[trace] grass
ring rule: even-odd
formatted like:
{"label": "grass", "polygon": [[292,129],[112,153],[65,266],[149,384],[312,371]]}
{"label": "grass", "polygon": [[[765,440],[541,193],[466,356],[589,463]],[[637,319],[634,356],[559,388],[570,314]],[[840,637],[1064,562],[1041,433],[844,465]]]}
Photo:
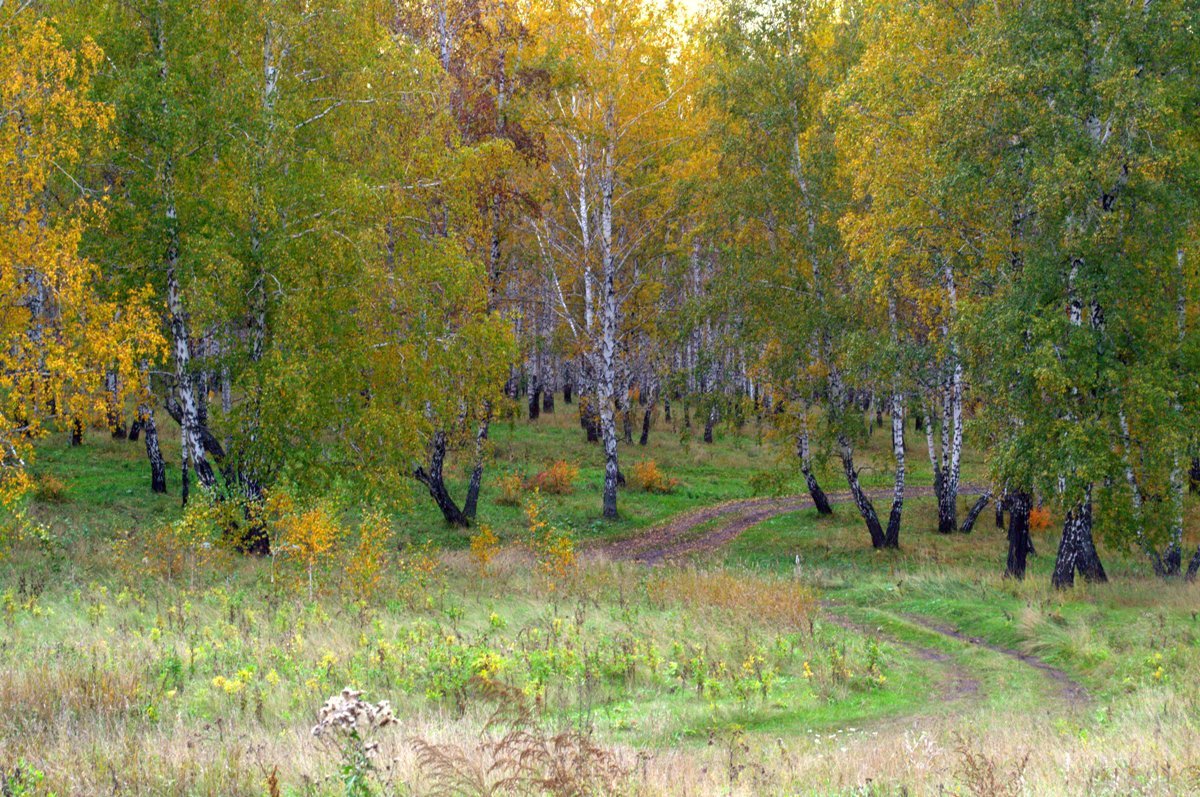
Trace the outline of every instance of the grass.
{"label": "grass", "polygon": [[[973,535],[937,535],[932,500],[908,501],[900,552],[874,553],[851,507],[843,504],[830,519],[806,510],[775,516],[691,563],[652,569],[584,554],[575,567],[540,568],[527,547],[523,508],[496,506],[498,476],[516,470],[526,479],[559,458],[580,468],[574,493],[541,497],[546,519],[584,543],[630,536],[678,512],[751,495],[751,474],[787,467],[789,492],[803,488],[786,449],[750,425],[707,446],[660,421],[647,448],[625,448],[625,462],[653,459],[678,486],[669,494],[622,491],[620,522],[599,521],[600,453],[583,441],[569,406],[553,416],[496,425],[480,519],[495,529],[501,544],[484,572],[466,549],[468,533],[448,531],[421,494],[396,518],[372,594],[358,594],[347,571],[362,564],[353,521],[315,571],[313,599],[300,562],[240,558],[222,549],[214,529],[179,523],[177,468],[169,473],[170,496],[151,497],[141,446],[93,434],[77,449],[52,439],[40,448],[35,474],[50,486],[30,509],[53,535],[12,545],[0,563],[0,780],[2,794],[348,795],[356,773],[378,794],[484,793],[505,778],[509,793],[744,794],[1187,794],[1200,789],[1199,588],[1152,579],[1144,562],[1115,550],[1101,550],[1113,584],[1057,593],[1047,587],[1057,531],[1039,532],[1027,582],[1003,580],[1004,537],[985,512]],[[324,700],[348,685],[391,703],[399,724],[350,738],[316,738],[310,732]],[[860,452],[868,485],[887,484],[887,439],[878,432]],[[1087,701],[1063,697],[1062,683],[1010,653],[1036,656],[1088,689]],[[910,455],[914,483],[928,482],[928,464],[915,437]],[[460,456],[448,474],[457,495],[465,488]],[[929,625],[948,625],[988,644],[947,636]],[[381,745],[371,759],[354,756],[367,741]],[[693,538],[724,523],[719,518],[684,535]],[[978,478],[979,461],[968,458],[965,481]],[[174,441],[164,440],[169,463],[178,457]],[[831,473],[824,473],[827,490],[842,489]]]}

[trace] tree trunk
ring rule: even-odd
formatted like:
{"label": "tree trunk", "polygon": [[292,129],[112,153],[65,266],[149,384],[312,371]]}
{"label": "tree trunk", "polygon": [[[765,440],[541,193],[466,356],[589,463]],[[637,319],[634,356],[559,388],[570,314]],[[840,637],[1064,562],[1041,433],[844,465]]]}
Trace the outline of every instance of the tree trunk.
{"label": "tree trunk", "polygon": [[703,435],[703,441],[708,444],[713,443],[713,429],[719,417],[718,411],[715,405],[709,411],[705,424]]}
{"label": "tree trunk", "polygon": [[119,378],[116,371],[110,370],[106,375],[106,387],[108,394],[108,401],[107,420],[111,435],[114,440],[126,440],[128,436],[122,410],[119,387]]}
{"label": "tree trunk", "polygon": [[[190,363],[191,353],[182,288],[179,281],[180,233],[174,191],[174,156],[168,153],[162,164],[161,188],[165,219],[165,246],[164,261],[166,276],[167,309],[169,336],[175,367],[175,378],[181,411],[181,435],[182,457],[185,463],[190,462],[203,488],[210,489],[216,486],[215,476],[207,461],[198,431],[199,408]],[[163,20],[158,18],[154,44],[160,65],[158,75],[159,80],[165,88],[168,80],[167,43]],[[165,118],[171,111],[164,93],[162,112]],[[185,504],[187,499],[187,480],[185,474],[183,496]]]}
{"label": "tree trunk", "polygon": [[1005,576],[1019,580],[1024,579],[1028,554],[1032,552],[1032,544],[1029,531],[1029,518],[1032,507],[1032,497],[1024,491],[1015,491],[1008,494],[1004,501],[1007,505],[1009,513],[1008,538],[1008,555]]}
{"label": "tree trunk", "polygon": [[812,467],[809,436],[806,427],[797,435],[797,452],[800,460],[801,470],[804,477],[809,494],[819,515],[832,515],[833,511],[828,498],[819,484]]}
{"label": "tree trunk", "polygon": [[71,420],[70,431],[70,447],[76,447],[81,446],[83,441],[84,426],[81,420],[76,417]]}
{"label": "tree trunk", "polygon": [[[608,519],[617,519],[617,492],[620,473],[618,457],[618,441],[615,422],[618,303],[616,284],[617,265],[613,233],[613,200],[615,176],[615,145],[611,139],[604,148],[600,174],[601,212],[600,216],[601,291],[601,332],[596,396],[598,400],[605,459],[605,476],[603,498],[603,516]],[[615,123],[609,108],[605,115],[605,128],[610,131]]]}
{"label": "tree trunk", "polygon": [[840,454],[848,484],[857,507],[865,523],[871,538],[872,546],[877,549],[886,548],[886,538],[877,514],[871,501],[862,490],[858,476],[858,471],[854,468],[853,455],[853,449],[845,438],[839,439]]}
{"label": "tree trunk", "polygon": [[160,448],[156,425],[152,409],[149,405],[143,404],[138,407],[138,422],[144,431],[146,452],[151,472],[151,489],[154,494],[165,494],[167,490],[165,471],[165,462]]}
{"label": "tree trunk", "polygon": [[139,439],[142,429],[142,421],[138,418],[136,418],[130,425],[127,438],[129,442],[137,443]]}
{"label": "tree trunk", "polygon": [[949,482],[945,474],[940,474],[936,481],[938,485],[938,533],[947,534],[957,531],[957,504],[955,492],[950,489]]}
{"label": "tree trunk", "polygon": [[430,450],[430,461],[429,470],[419,465],[414,471],[414,477],[428,488],[429,493],[441,511],[446,522],[452,526],[466,528],[470,526],[470,520],[459,508],[449,493],[444,482],[443,469],[446,452],[446,439],[444,433],[438,432],[434,437]]}
{"label": "tree trunk", "polygon": [[531,376],[528,392],[528,416],[530,420],[536,420],[540,417],[541,399],[541,388],[539,380],[536,376]]}
{"label": "tree trunk", "polygon": [[891,412],[892,416],[892,436],[893,452],[896,462],[892,502],[883,546],[890,548],[898,548],[903,507],[906,472],[906,460],[904,444],[904,406],[901,394],[895,393],[892,398]]}
{"label": "tree trunk", "polygon": [[1189,491],[1192,493],[1200,492],[1200,457],[1192,457],[1188,473],[1189,479]]}
{"label": "tree trunk", "polygon": [[1059,590],[1073,586],[1076,570],[1089,582],[1103,583],[1107,581],[1107,577],[1096,551],[1092,534],[1092,510],[1091,491],[1089,487],[1085,499],[1069,510],[1064,520],[1063,531],[1059,546],[1052,578],[1052,585]]}
{"label": "tree trunk", "polygon": [[1200,573],[1200,547],[1198,547],[1189,564],[1185,577],[1187,581],[1192,582],[1196,580],[1198,573]]}
{"label": "tree trunk", "polygon": [[650,431],[653,411],[653,404],[646,407],[643,413],[642,426],[639,441],[639,445],[643,446],[647,446]]}
{"label": "tree trunk", "polygon": [[542,412],[553,414],[555,410],[555,397],[553,389],[546,388],[543,392],[542,407]]}
{"label": "tree trunk", "polygon": [[1007,506],[1008,492],[1006,487],[1001,493],[994,505],[995,511],[995,523],[997,528],[1002,529],[1005,527],[1004,516]]}
{"label": "tree trunk", "polygon": [[989,490],[984,492],[970,509],[960,528],[960,532],[965,534],[971,532],[977,519],[991,499],[993,493]]}
{"label": "tree trunk", "polygon": [[485,417],[477,431],[475,443],[475,458],[462,513],[471,520],[476,519],[478,500],[481,486],[484,463],[484,458],[489,431],[491,411],[490,402],[485,409]]}

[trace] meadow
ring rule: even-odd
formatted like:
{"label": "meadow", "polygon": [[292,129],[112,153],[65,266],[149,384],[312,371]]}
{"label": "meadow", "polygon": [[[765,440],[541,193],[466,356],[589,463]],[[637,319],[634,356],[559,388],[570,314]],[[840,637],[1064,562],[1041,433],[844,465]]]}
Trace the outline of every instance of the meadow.
{"label": "meadow", "polygon": [[[478,526],[451,532],[423,494],[392,517],[365,513],[353,504],[274,508],[275,556],[247,558],[222,545],[220,508],[198,502],[181,512],[175,480],[167,496],[148,497],[141,447],[95,431],[77,448],[55,438],[40,446],[30,515],[45,533],[9,540],[0,567],[0,795],[343,795],[1190,794],[1200,790],[1200,587],[1155,579],[1140,558],[1110,547],[1100,549],[1112,583],[1055,592],[1048,581],[1059,530],[1053,517],[1033,534],[1038,554],[1024,583],[1002,578],[1006,539],[986,511],[971,534],[937,535],[933,499],[910,499],[899,551],[873,551],[853,507],[840,503],[831,518],[801,507],[802,482],[784,447],[751,421],[707,444],[659,417],[648,447],[627,446],[623,461],[657,473],[651,489],[624,488],[620,522],[599,520],[600,460],[566,405],[557,414],[496,424]],[[920,438],[912,435],[913,483],[929,484]],[[875,431],[863,456],[887,463],[887,432]],[[888,465],[863,468],[868,487],[889,484]],[[968,450],[964,481],[982,480],[981,468]],[[1195,506],[1189,504],[1189,541],[1197,538]],[[449,482],[461,492],[464,472],[453,469]],[[840,490],[836,473],[825,472],[826,489]]]}

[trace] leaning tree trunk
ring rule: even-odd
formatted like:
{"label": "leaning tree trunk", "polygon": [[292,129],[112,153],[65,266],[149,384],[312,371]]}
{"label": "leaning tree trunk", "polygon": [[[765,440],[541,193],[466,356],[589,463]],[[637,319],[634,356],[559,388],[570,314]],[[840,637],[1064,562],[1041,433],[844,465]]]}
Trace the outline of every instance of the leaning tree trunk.
{"label": "leaning tree trunk", "polygon": [[991,499],[992,495],[991,490],[987,490],[976,501],[969,511],[960,528],[960,532],[965,534],[971,532],[979,516],[983,511]]}
{"label": "leaning tree trunk", "polygon": [[1023,581],[1026,571],[1027,557],[1033,550],[1029,526],[1029,519],[1032,506],[1032,497],[1024,491],[1012,491],[1005,499],[1009,514],[1008,537],[1008,553],[1005,576]]}
{"label": "leaning tree trunk", "polygon": [[447,445],[444,433],[438,432],[434,437],[430,450],[430,462],[428,470],[419,465],[414,471],[414,477],[424,485],[442,513],[445,520],[449,525],[465,528],[470,526],[470,520],[457,505],[447,490],[444,480],[443,469]]}
{"label": "leaning tree trunk", "polygon": [[1198,547],[1189,564],[1185,577],[1187,581],[1191,582],[1196,580],[1198,573],[1200,573],[1200,547]]}
{"label": "leaning tree trunk", "polygon": [[1095,548],[1092,532],[1092,510],[1091,491],[1089,487],[1084,499],[1069,510],[1064,520],[1063,530],[1051,582],[1055,588],[1064,589],[1074,586],[1074,577],[1077,570],[1088,582],[1104,583],[1108,580]]}
{"label": "leaning tree trunk", "polygon": [[831,515],[833,511],[827,496],[819,484],[812,466],[809,435],[807,429],[803,429],[798,436],[797,447],[801,465],[801,470],[804,477],[809,494],[819,515]]}
{"label": "leaning tree trunk", "polygon": [[842,463],[849,487],[856,505],[865,523],[870,536],[873,548],[880,549],[886,547],[886,537],[875,509],[870,499],[866,495],[861,486],[858,472],[854,466],[852,447],[845,438],[840,438],[839,443]]}

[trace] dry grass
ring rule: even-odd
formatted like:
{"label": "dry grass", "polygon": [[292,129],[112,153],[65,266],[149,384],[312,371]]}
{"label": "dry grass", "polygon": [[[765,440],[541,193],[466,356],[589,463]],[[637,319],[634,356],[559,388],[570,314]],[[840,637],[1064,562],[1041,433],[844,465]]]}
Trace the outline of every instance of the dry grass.
{"label": "dry grass", "polygon": [[811,633],[817,609],[817,600],[810,589],[796,581],[722,570],[672,569],[651,580],[647,588],[650,603],[661,606],[683,606],[694,610],[717,609],[736,617],[751,617],[768,624]]}

